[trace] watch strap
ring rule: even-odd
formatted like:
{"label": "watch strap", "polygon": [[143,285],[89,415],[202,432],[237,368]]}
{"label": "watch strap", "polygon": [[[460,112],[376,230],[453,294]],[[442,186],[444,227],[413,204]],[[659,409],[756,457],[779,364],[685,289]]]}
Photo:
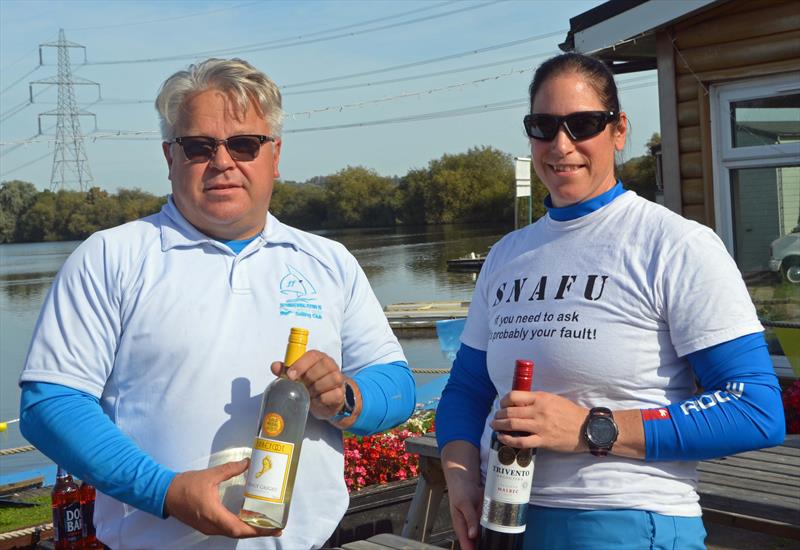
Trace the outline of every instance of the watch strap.
{"label": "watch strap", "polygon": [[338,413],[330,419],[330,422],[337,423],[353,415],[355,407],[355,392],[351,385],[346,381],[344,385],[345,397],[342,407]]}

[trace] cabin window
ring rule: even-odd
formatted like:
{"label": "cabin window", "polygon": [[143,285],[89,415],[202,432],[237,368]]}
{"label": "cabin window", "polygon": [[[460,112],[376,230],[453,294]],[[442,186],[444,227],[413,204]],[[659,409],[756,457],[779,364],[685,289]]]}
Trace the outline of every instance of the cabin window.
{"label": "cabin window", "polygon": [[715,85],[711,87],[711,125],[716,229],[741,271],[762,321],[779,327],[768,327],[767,338],[779,374],[792,375],[791,362],[800,363],[800,357],[794,358],[795,353],[800,354],[800,338],[781,329],[780,323],[800,323],[800,73],[794,72],[783,75]]}

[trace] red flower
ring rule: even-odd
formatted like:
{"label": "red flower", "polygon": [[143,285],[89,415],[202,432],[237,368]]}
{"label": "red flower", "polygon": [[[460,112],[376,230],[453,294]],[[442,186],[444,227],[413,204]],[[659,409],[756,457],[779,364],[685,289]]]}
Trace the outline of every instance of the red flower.
{"label": "red flower", "polygon": [[353,492],[367,486],[412,478],[418,476],[418,456],[406,453],[404,441],[409,437],[432,431],[434,415],[433,411],[422,411],[417,413],[405,424],[393,430],[371,436],[349,436],[344,438],[345,479],[348,490]]}

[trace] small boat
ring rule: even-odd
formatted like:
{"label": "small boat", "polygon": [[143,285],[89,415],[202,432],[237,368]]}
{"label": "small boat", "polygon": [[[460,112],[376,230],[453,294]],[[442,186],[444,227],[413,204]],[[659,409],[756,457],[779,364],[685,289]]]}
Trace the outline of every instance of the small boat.
{"label": "small boat", "polygon": [[447,260],[447,270],[452,271],[479,272],[486,258],[485,255],[476,254],[475,252],[471,252],[467,255],[462,257]]}

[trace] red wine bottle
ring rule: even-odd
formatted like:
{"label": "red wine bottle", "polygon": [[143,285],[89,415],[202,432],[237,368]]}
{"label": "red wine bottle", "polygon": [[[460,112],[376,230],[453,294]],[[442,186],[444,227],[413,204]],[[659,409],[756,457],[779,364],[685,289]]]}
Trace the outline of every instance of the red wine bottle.
{"label": "red wine bottle", "polygon": [[[497,433],[493,433],[486,478],[484,497],[480,523],[480,537],[477,550],[522,550],[526,524],[526,517],[533,477],[535,449],[519,449],[503,445],[497,438]],[[512,389],[516,391],[531,391],[534,365],[532,361],[518,359],[516,362]]]}

